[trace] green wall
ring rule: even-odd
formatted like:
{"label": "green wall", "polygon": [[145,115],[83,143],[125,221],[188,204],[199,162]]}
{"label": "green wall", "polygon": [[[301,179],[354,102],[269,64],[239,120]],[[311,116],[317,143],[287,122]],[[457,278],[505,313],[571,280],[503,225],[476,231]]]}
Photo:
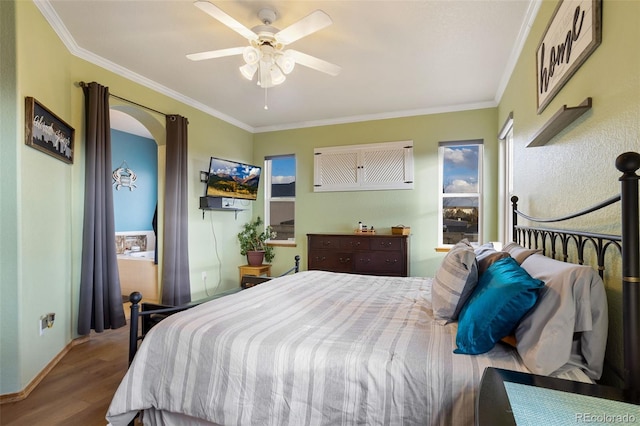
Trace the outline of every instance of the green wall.
{"label": "green wall", "polygon": [[[499,125],[513,112],[514,119],[514,193],[520,197],[519,207],[535,216],[555,217],[590,206],[619,192],[618,172],[614,164],[616,156],[626,151],[640,150],[640,51],[637,46],[640,35],[640,1],[605,0],[603,4],[602,43],[580,68],[541,114],[536,114],[535,51],[557,2],[544,1],[499,106]],[[622,362],[622,324],[620,275],[611,269],[606,272],[606,281],[610,322],[607,360],[620,369]],[[544,146],[529,148],[525,147],[535,134],[562,105],[576,106],[588,97],[593,97],[593,108]],[[608,208],[587,221],[583,219],[564,222],[558,226],[614,233],[620,233],[620,205]],[[612,379],[609,371],[607,381]]]}
{"label": "green wall", "polygon": [[[299,129],[255,134],[254,163],[260,163],[267,155],[295,154],[297,159],[296,203],[296,248],[278,248],[274,264],[278,266],[289,261],[294,254],[301,254],[302,266],[306,269],[306,234],[318,232],[353,232],[359,221],[373,226],[380,232],[390,232],[390,227],[399,224],[411,227],[410,248],[410,276],[432,276],[444,255],[435,251],[438,239],[438,141],[483,139],[485,143],[484,194],[485,211],[483,223],[485,241],[495,240],[497,236],[496,201],[498,144],[496,126],[497,108],[477,110]],[[414,143],[415,186],[413,190],[338,192],[313,193],[313,150],[320,147],[362,144],[410,140]],[[260,213],[265,208],[260,200],[254,209]]]}
{"label": "green wall", "polygon": [[16,225],[18,221],[18,195],[16,178],[18,144],[10,142],[18,140],[18,130],[16,105],[17,77],[15,62],[16,52],[15,3],[0,0],[0,64],[0,142],[0,204],[0,351],[0,394],[16,388],[5,388],[4,383],[15,384],[20,383],[20,376],[17,368],[19,357],[19,349],[15,344],[18,339],[17,323],[20,311],[20,302],[18,288],[18,261],[19,233]]}

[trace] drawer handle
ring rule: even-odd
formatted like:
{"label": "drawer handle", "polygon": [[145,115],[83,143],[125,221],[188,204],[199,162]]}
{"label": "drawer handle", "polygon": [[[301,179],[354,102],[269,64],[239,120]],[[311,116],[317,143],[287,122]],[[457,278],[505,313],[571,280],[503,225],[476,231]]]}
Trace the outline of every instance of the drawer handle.
{"label": "drawer handle", "polygon": [[386,263],[389,264],[396,264],[398,261],[398,259],[386,259]]}
{"label": "drawer handle", "polygon": [[354,246],[360,246],[361,244],[361,242],[359,241],[355,241],[357,242],[351,242],[351,245]]}
{"label": "drawer handle", "polygon": [[368,259],[363,258],[359,260],[362,260],[360,261],[366,263],[370,263],[371,261],[371,259],[367,258]]}
{"label": "drawer handle", "polygon": [[339,260],[339,262],[344,263],[348,263],[352,260],[349,257],[345,258],[340,257]]}
{"label": "drawer handle", "polygon": [[393,244],[389,241],[385,242],[383,241],[381,241],[380,244],[382,246],[390,247]]}
{"label": "drawer handle", "polygon": [[331,241],[323,241],[321,242],[323,246],[329,246],[331,245]]}
{"label": "drawer handle", "polygon": [[315,257],[316,261],[322,261],[326,260],[326,257],[324,256],[317,256]]}

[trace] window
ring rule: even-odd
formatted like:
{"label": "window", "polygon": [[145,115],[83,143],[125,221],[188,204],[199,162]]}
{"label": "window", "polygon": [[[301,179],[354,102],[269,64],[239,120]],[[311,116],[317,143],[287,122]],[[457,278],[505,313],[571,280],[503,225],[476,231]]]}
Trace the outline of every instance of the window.
{"label": "window", "polygon": [[501,233],[499,240],[506,243],[512,241],[512,227],[513,223],[511,197],[513,193],[513,114],[511,111],[497,138],[501,141],[500,150],[500,163],[503,174],[500,185],[501,191],[501,204],[502,208]]}
{"label": "window", "polygon": [[512,234],[513,224],[511,196],[513,195],[513,129],[511,128],[508,133],[505,142],[505,206],[506,204],[504,237],[501,241],[507,242],[512,241]]}
{"label": "window", "polygon": [[271,226],[277,235],[272,241],[279,242],[294,242],[295,232],[295,194],[296,172],[296,160],[294,155],[286,155],[282,156],[274,156],[265,158],[265,223]]}
{"label": "window", "polygon": [[439,235],[439,246],[452,245],[465,238],[472,242],[479,242],[481,238],[481,230],[480,226],[482,198],[481,194],[482,182],[482,141],[462,141],[458,142],[441,142],[439,148],[440,184],[440,204],[439,227],[441,231]]}

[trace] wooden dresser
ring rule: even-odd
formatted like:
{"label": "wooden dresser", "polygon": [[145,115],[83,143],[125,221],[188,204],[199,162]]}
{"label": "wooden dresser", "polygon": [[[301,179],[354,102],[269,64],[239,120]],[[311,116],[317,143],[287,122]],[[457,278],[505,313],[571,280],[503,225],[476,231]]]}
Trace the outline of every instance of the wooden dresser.
{"label": "wooden dresser", "polygon": [[308,240],[308,270],[323,270],[327,271],[353,273],[369,275],[408,276],[408,235],[374,234],[307,234]]}

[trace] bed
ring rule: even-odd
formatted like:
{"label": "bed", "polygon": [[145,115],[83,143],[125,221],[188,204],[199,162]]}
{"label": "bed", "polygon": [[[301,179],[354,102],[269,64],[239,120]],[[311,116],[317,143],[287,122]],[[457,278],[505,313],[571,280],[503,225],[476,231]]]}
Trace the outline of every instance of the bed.
{"label": "bed", "polygon": [[[514,242],[498,249],[489,244],[473,247],[461,241],[448,253],[434,277],[380,277],[309,270],[271,280],[241,291],[170,315],[151,328],[140,345],[106,415],[112,426],[127,425],[140,411],[145,425],[354,425],[473,425],[478,386],[485,368],[490,367],[541,374],[589,383],[601,378],[607,334],[607,304],[602,280],[596,268],[568,263],[543,256],[545,250],[556,254],[556,240],[576,242],[578,249],[592,243],[602,250],[621,248],[622,256],[625,327],[625,365],[622,374],[626,386],[639,389],[637,332],[639,320],[638,183],[639,153],[622,154],[615,165],[623,172],[621,198],[623,215],[621,236],[514,227]],[[563,253],[571,245],[562,243]]]}

